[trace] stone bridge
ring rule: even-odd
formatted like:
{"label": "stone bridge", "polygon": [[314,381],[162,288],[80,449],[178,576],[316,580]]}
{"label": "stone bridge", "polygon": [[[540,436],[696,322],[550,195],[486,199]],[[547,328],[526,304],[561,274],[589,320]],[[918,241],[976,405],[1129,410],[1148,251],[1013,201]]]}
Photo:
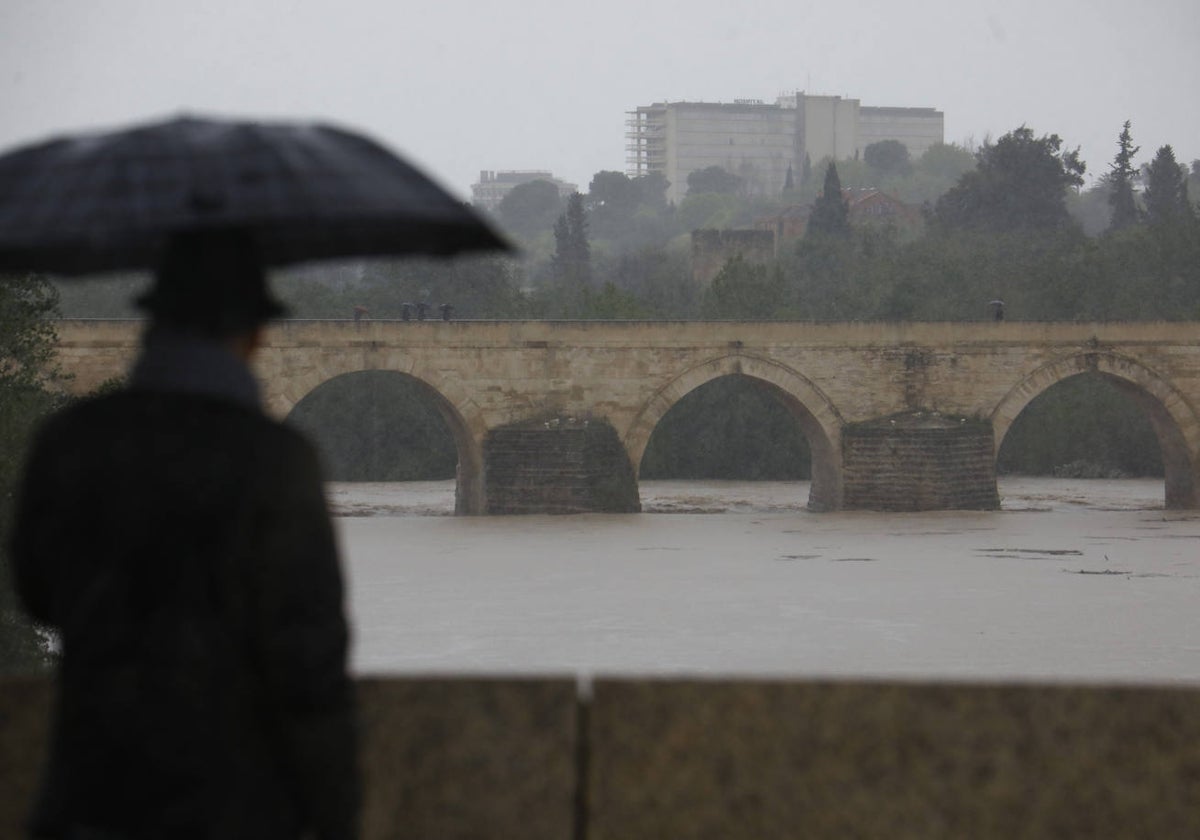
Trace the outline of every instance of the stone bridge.
{"label": "stone bridge", "polygon": [[[288,321],[272,326],[257,365],[269,411],[283,418],[310,392],[338,376],[361,371],[392,371],[413,379],[439,408],[459,448],[458,511],[465,513],[569,509],[615,509],[581,495],[574,507],[556,508],[547,501],[569,474],[586,483],[600,476],[630,484],[635,510],[637,471],[652,433],[665,414],[688,392],[719,377],[734,375],[752,378],[780,397],[808,438],[813,455],[812,509],[919,509],[996,507],[995,456],[1012,422],[1030,401],[1058,382],[1086,372],[1104,376],[1140,404],[1157,433],[1165,469],[1165,505],[1170,508],[1200,507],[1200,324],[1180,322],[1104,323],[919,323],[428,321]],[[141,324],[137,321],[59,321],[60,359],[80,393],[124,372],[134,353]],[[583,449],[606,445],[601,429],[618,458],[584,456]],[[587,429],[594,441],[562,446],[563,435]],[[512,446],[503,435],[516,429],[535,436]],[[540,492],[543,500],[524,507],[514,498]]]}

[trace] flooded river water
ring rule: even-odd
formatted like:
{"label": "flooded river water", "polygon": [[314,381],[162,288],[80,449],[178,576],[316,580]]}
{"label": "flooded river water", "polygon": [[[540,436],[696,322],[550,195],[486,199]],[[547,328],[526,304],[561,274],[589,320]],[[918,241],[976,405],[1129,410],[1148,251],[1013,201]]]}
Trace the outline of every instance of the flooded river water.
{"label": "flooded river water", "polygon": [[1162,511],[1162,480],[1090,481],[1018,478],[1001,481],[1002,511],[907,514],[806,512],[806,483],[744,482],[642,482],[642,515],[453,517],[454,483],[332,484],[330,494],[343,547],[355,633],[354,667],[360,673],[745,675],[1200,683],[1200,514]]}

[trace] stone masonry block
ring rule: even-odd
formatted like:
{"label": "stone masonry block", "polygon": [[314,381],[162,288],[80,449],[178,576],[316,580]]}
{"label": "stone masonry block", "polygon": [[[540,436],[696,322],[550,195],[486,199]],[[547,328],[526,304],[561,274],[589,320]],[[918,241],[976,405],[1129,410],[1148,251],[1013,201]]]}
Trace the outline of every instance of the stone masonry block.
{"label": "stone masonry block", "polygon": [[844,838],[1026,840],[1069,838],[1200,837],[1200,708],[1195,690],[1163,688],[933,684],[736,682],[604,680],[596,682],[589,717],[589,840],[762,840]]}
{"label": "stone masonry block", "polygon": [[366,782],[363,821],[363,840],[400,840],[404,838],[438,838],[442,840],[467,840],[471,838],[521,838],[525,840],[564,840],[574,832],[576,789],[576,705],[574,680],[565,679],[393,678],[360,680],[359,693],[362,724],[362,756]]}

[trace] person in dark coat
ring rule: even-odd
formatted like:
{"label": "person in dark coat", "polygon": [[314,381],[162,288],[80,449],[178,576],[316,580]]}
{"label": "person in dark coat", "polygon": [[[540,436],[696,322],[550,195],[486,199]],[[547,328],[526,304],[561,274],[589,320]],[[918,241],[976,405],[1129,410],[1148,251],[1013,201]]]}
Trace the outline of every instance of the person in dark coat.
{"label": "person in dark coat", "polygon": [[282,311],[266,292],[265,280],[248,238],[227,234],[182,237],[169,249],[153,291],[140,301],[153,317],[125,389],[77,403],[48,420],[36,438],[23,483],[11,546],[20,597],[31,616],[57,631],[61,652],[49,760],[31,825],[34,838],[300,839],[349,840],[357,836],[358,777],[342,577],[314,450],[297,432],[264,416],[249,364],[265,321]]}

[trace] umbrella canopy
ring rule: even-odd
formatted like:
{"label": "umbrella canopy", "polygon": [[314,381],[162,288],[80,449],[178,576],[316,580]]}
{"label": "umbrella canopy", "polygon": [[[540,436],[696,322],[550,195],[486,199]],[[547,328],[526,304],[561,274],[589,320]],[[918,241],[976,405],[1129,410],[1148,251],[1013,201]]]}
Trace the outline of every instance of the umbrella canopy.
{"label": "umbrella canopy", "polygon": [[19,148],[0,157],[0,269],[42,271],[67,275],[157,267],[170,234],[200,230],[240,229],[252,234],[264,265],[281,265],[336,257],[420,254],[443,255],[482,250],[507,250],[509,246],[470,209],[398,156],[363,136],[326,125],[213,120],[185,117],[113,132],[64,138]]}

